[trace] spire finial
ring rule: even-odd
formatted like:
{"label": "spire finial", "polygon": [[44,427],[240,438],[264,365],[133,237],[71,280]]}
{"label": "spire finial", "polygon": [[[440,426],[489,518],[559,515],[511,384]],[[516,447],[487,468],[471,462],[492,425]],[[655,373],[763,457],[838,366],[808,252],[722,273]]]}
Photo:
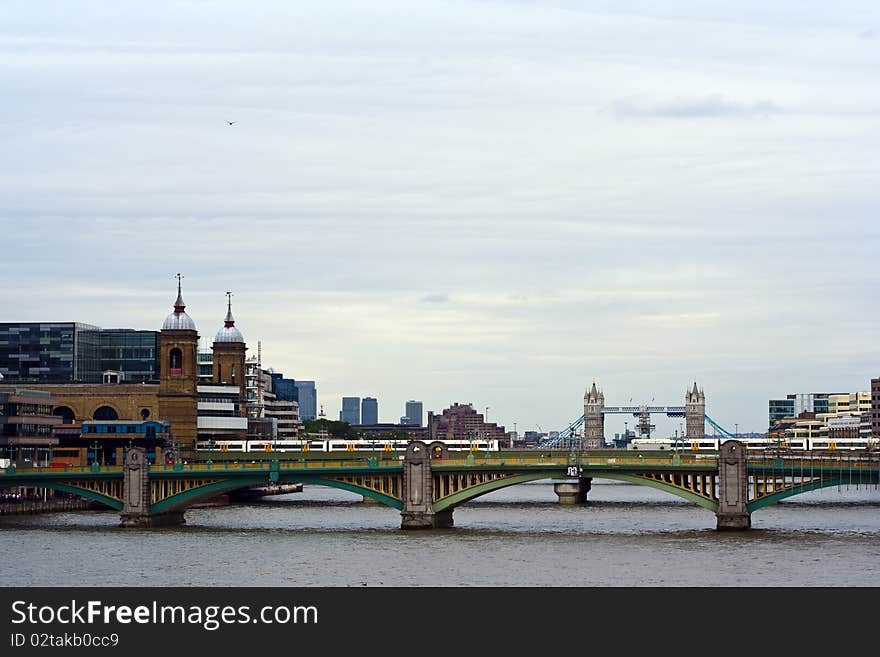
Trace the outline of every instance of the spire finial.
{"label": "spire finial", "polygon": [[177,299],[174,305],[174,312],[179,314],[184,312],[185,304],[182,298],[182,280],[184,277],[181,273],[177,273],[175,277],[178,279],[178,294]]}
{"label": "spire finial", "polygon": [[227,291],[226,294],[228,298],[228,311],[225,320],[225,327],[229,328],[234,326],[234,319],[231,310],[231,298],[234,294],[230,291]]}

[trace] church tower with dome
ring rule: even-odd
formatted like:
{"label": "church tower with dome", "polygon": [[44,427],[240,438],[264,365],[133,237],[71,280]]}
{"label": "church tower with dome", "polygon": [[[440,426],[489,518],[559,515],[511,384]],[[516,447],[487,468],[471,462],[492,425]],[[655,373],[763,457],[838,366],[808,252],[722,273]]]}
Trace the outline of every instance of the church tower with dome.
{"label": "church tower with dome", "polygon": [[215,336],[212,348],[213,352],[213,383],[218,384],[236,385],[240,391],[240,410],[243,417],[247,415],[246,411],[247,405],[245,368],[246,364],[246,345],[242,334],[239,329],[235,327],[235,321],[231,309],[231,292],[227,292],[228,302],[227,312],[224,323]]}
{"label": "church tower with dome", "polygon": [[194,447],[197,439],[198,373],[197,357],[199,336],[194,322],[185,311],[185,304],[182,297],[181,281],[182,276],[178,274],[178,293],[173,312],[167,316],[162,326],[159,339],[160,363],[160,379],[158,397],[159,416],[163,419],[170,421],[175,443],[183,447]]}

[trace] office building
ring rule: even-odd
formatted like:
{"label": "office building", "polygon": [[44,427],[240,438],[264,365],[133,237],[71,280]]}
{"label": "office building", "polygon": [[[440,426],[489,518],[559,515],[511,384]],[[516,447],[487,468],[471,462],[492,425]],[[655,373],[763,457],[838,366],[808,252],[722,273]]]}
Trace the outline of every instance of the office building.
{"label": "office building", "polygon": [[361,421],[357,424],[374,425],[378,424],[378,403],[376,398],[366,397],[362,399],[361,408]]}
{"label": "office building", "polygon": [[298,389],[295,380],[284,378],[283,373],[274,372],[270,371],[270,375],[272,379],[272,391],[277,401],[298,401]]}
{"label": "office building", "polygon": [[346,422],[352,425],[356,425],[361,424],[360,419],[360,397],[342,397],[342,408],[339,415],[340,421]]}
{"label": "office building", "polygon": [[299,403],[300,418],[304,420],[313,420],[317,419],[318,404],[317,403],[317,395],[315,381],[309,380],[296,380],[295,385],[297,389],[297,400]]}
{"label": "office building", "polygon": [[799,393],[795,394],[788,394],[784,399],[769,399],[769,426],[774,426],[780,419],[796,417],[805,412],[810,413],[823,414],[829,412],[829,397],[847,393]]}
{"label": "office building", "polygon": [[88,324],[77,322],[47,323],[14,322],[0,324],[0,373],[8,384],[29,383],[101,383],[104,371],[121,372],[120,380],[130,383],[158,380],[159,362],[159,332],[130,329],[104,329]]}
{"label": "office building", "polygon": [[40,463],[42,457],[48,454],[48,448],[58,444],[58,440],[53,435],[53,427],[61,423],[63,419],[53,414],[53,408],[56,402],[49,392],[18,388],[0,392],[0,455],[20,463],[29,462]]}
{"label": "office building", "polygon": [[423,405],[421,401],[410,400],[406,402],[405,409],[405,415],[400,419],[401,424],[419,427],[423,426]]}

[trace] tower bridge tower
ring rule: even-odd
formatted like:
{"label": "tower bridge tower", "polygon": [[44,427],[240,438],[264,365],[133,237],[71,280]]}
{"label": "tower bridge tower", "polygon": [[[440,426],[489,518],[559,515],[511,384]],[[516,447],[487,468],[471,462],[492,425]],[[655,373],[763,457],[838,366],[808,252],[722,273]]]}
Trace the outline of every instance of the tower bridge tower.
{"label": "tower bridge tower", "polygon": [[604,394],[597,387],[594,379],[591,388],[586,391],[584,398],[584,439],[586,449],[600,449],[604,447]]}
{"label": "tower bridge tower", "polygon": [[696,382],[694,382],[693,389],[686,391],[685,398],[686,436],[687,440],[702,440],[705,436],[705,396],[704,391],[698,389]]}

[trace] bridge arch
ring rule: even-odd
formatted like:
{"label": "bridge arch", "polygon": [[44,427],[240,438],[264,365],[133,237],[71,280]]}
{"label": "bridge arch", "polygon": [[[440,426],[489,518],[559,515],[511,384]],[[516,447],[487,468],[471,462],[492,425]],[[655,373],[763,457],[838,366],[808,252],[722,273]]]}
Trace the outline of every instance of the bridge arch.
{"label": "bridge arch", "polygon": [[[435,512],[453,508],[493,491],[527,482],[558,477],[555,473],[543,472],[509,476],[482,483],[456,492],[437,501],[434,505]],[[581,476],[585,478],[597,478],[617,480],[650,487],[666,492],[696,504],[716,513],[718,506],[717,502],[665,482],[628,474],[609,472],[594,472],[584,471]]]}
{"label": "bridge arch", "polygon": [[92,415],[93,420],[98,421],[114,421],[119,419],[119,414],[117,409],[111,405],[105,403],[95,409]]}
{"label": "bridge arch", "polygon": [[777,503],[783,499],[815,490],[842,485],[847,485],[848,482],[843,479],[836,478],[834,479],[826,479],[807,482],[767,495],[748,503],[747,508],[750,513],[770,505]]}
{"label": "bridge arch", "polygon": [[[268,483],[266,475],[243,478],[239,477],[210,481],[202,485],[188,489],[152,503],[150,509],[152,514],[181,510],[194,504],[234,490],[264,486]],[[403,505],[401,501],[382,492],[352,483],[323,477],[306,475],[286,476],[282,474],[279,478],[279,483],[299,483],[324,486],[344,490],[364,496],[397,510],[401,510]]]}
{"label": "bridge arch", "polygon": [[67,406],[62,405],[54,408],[52,412],[53,416],[62,417],[62,424],[73,424],[75,421],[76,415],[73,409]]}
{"label": "bridge arch", "polygon": [[100,491],[59,482],[49,481],[40,481],[39,483],[33,482],[28,482],[27,486],[33,486],[72,494],[101,503],[111,509],[117,510],[121,510],[123,506],[122,500],[111,495]]}

